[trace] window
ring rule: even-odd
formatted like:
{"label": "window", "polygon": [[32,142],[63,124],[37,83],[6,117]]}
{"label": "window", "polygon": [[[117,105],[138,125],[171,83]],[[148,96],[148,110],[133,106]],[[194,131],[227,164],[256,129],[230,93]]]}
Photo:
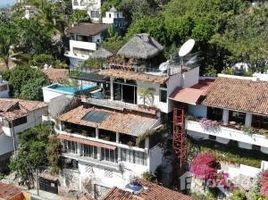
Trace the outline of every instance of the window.
{"label": "window", "polygon": [[64,150],[68,153],[72,153],[77,154],[77,143],[76,142],[64,140]]}
{"label": "window", "polygon": [[91,18],[99,18],[100,16],[99,11],[91,11]]}
{"label": "window", "polygon": [[229,114],[229,121],[234,121],[239,124],[244,124],[245,122],[245,120],[246,114],[244,113],[234,111],[230,111]]}
{"label": "window", "polygon": [[111,14],[109,12],[109,18],[111,18]]}
{"label": "window", "polygon": [[13,126],[17,126],[22,124],[27,123],[27,116],[23,117],[22,117],[14,120],[13,122]]}
{"label": "window", "polygon": [[78,6],[79,4],[78,5],[78,0],[74,0],[73,3],[74,6]]}
{"label": "window", "polygon": [[0,91],[6,91],[8,88],[8,86],[6,85],[1,85],[0,87]]}
{"label": "window", "polygon": [[97,159],[97,147],[93,146],[85,145],[83,145],[83,148],[82,155],[86,157],[90,157],[96,159]]}
{"label": "window", "polygon": [[80,1],[80,6],[86,6],[86,2],[83,0]]}
{"label": "window", "polygon": [[166,103],[167,101],[167,89],[165,88],[160,88],[160,102],[162,102]]}
{"label": "window", "polygon": [[104,160],[112,162],[117,162],[117,151],[115,150],[113,150],[101,148],[101,160]]}
{"label": "window", "polygon": [[127,149],[121,149],[121,160],[127,162],[133,163],[141,165],[147,165],[147,157],[146,153]]}

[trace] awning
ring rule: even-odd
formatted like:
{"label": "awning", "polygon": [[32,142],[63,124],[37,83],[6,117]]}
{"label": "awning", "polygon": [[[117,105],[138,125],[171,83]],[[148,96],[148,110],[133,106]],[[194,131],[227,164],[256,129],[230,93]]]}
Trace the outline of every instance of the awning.
{"label": "awning", "polygon": [[115,150],[116,148],[116,146],[106,144],[90,140],[68,135],[61,134],[56,137],[61,140],[66,140],[76,142],[82,144],[98,147],[99,147],[111,150]]}
{"label": "awning", "polygon": [[204,91],[202,90],[191,88],[178,88],[170,95],[169,99],[179,102],[195,105],[197,104],[200,98],[203,94]]}

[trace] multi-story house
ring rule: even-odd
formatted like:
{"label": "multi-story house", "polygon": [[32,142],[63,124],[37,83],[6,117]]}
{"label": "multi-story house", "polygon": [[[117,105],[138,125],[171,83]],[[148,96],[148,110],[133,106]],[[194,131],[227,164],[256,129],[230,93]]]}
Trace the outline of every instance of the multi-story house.
{"label": "multi-story house", "polygon": [[109,27],[109,25],[101,23],[81,23],[79,24],[74,26],[68,29],[67,31],[70,37],[69,44],[69,51],[66,52],[65,56],[69,57],[70,63],[70,67],[78,66],[80,62],[81,63],[86,60],[90,58],[91,54],[98,49],[99,44],[103,41],[107,34],[107,31]]}
{"label": "multi-story house", "polygon": [[[69,51],[67,51],[65,55],[69,58],[71,67],[79,66],[79,62],[80,63],[91,58],[97,58],[94,54],[95,51],[97,56],[99,53],[98,51],[103,51],[103,49],[99,46],[108,35],[108,29],[110,28],[114,31],[120,34],[124,28],[125,24],[124,18],[122,12],[118,11],[113,7],[108,11],[106,12],[104,17],[102,18],[98,15],[98,20],[92,16],[95,12],[94,17],[100,11],[89,11],[91,12],[90,16],[93,23],[80,23],[71,27],[67,30],[70,39],[69,42]],[[89,4],[81,0],[80,5],[81,3]],[[95,5],[100,5],[100,2]],[[93,0],[89,2],[94,2]],[[72,7],[76,8],[75,6]]]}
{"label": "multi-story house", "polygon": [[[268,81],[262,81],[257,77],[245,77],[225,75],[218,75],[220,76],[214,80],[204,80],[191,87],[185,88],[178,88],[170,97],[173,101],[177,103],[176,107],[184,108],[185,112],[189,115],[186,118],[185,127],[187,134],[198,140],[212,140],[224,144],[235,144],[241,148],[258,150],[263,153],[268,153],[268,98],[267,93],[268,85]],[[265,80],[263,76],[261,79]]]}
{"label": "multi-story house", "polygon": [[0,120],[1,124],[0,145],[0,158],[2,165],[6,164],[4,160],[8,159],[12,152],[17,148],[18,142],[17,134],[27,129],[37,125],[41,123],[43,115],[47,115],[48,107],[46,103],[34,101],[30,101],[15,99],[0,99]]}
{"label": "multi-story house", "polygon": [[93,22],[99,22],[101,19],[101,0],[72,0],[72,6],[73,10],[86,10],[88,14]]}
{"label": "multi-story house", "polygon": [[[98,86],[94,91],[90,91],[87,96],[82,97],[82,105],[67,112],[59,116],[56,130],[58,134],[58,138],[62,141],[63,151],[62,156],[65,160],[66,166],[61,173],[63,180],[61,185],[67,187],[77,190],[82,190],[89,186],[95,195],[99,193],[103,194],[105,189],[115,186],[123,189],[133,176],[140,176],[145,172],[153,172],[162,162],[163,151],[160,147],[160,136],[148,133],[159,129],[162,125],[162,119],[168,115],[172,110],[172,101],[168,98],[173,91],[178,87],[190,87],[198,82],[199,74],[199,68],[181,67],[177,63],[170,61],[168,69],[159,70],[159,58],[164,47],[148,34],[137,34],[131,39],[118,51],[117,55],[118,59],[110,59],[103,69],[78,73],[73,78],[79,79],[83,84],[94,83]],[[66,170],[71,165],[74,170]]]}

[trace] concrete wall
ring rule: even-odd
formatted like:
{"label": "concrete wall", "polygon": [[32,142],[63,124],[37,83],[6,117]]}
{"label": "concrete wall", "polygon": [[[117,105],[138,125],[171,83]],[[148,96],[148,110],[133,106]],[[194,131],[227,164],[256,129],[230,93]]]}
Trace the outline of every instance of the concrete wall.
{"label": "concrete wall", "polygon": [[148,82],[143,82],[137,81],[137,104],[142,105],[143,105],[143,98],[144,97],[140,96],[139,91],[141,88],[152,88],[154,90],[154,94],[151,99],[146,99],[146,105],[150,106],[154,106],[160,109],[162,112],[167,113],[168,111],[168,99],[166,103],[162,102],[160,102],[160,95],[159,97],[160,91],[160,86],[159,84],[155,84]]}
{"label": "concrete wall", "polygon": [[163,149],[158,145],[157,145],[155,146],[154,147],[150,149],[149,154],[149,166],[150,172],[155,172],[156,168],[162,164],[163,156]]}
{"label": "concrete wall", "polygon": [[44,87],[42,88],[43,94],[43,101],[47,103],[49,103],[52,99],[63,95],[62,93],[55,91],[48,89],[50,88]]}
{"label": "concrete wall", "polygon": [[182,82],[183,88],[185,88],[190,87],[198,83],[199,81],[199,67],[196,67],[188,71],[183,73],[183,84]]}
{"label": "concrete wall", "polygon": [[5,154],[13,151],[13,142],[12,137],[10,137],[2,133],[0,135],[0,157]]}
{"label": "concrete wall", "polygon": [[85,42],[81,41],[69,40],[70,50],[73,54],[73,48],[86,49],[84,50],[95,51],[97,48],[97,46],[95,42],[98,40],[96,39],[101,39],[100,33],[99,35],[97,35],[93,37],[93,41],[91,42]]}

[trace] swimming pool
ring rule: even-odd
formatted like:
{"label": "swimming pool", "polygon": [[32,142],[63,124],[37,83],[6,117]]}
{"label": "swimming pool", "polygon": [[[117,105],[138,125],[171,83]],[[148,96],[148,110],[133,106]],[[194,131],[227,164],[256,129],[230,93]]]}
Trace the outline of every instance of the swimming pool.
{"label": "swimming pool", "polygon": [[56,91],[63,94],[71,94],[69,95],[80,94],[86,92],[87,92],[97,89],[97,85],[95,84],[90,84],[79,86],[78,88],[69,86],[67,86],[59,84],[55,84],[48,86],[49,89],[55,91]]}

